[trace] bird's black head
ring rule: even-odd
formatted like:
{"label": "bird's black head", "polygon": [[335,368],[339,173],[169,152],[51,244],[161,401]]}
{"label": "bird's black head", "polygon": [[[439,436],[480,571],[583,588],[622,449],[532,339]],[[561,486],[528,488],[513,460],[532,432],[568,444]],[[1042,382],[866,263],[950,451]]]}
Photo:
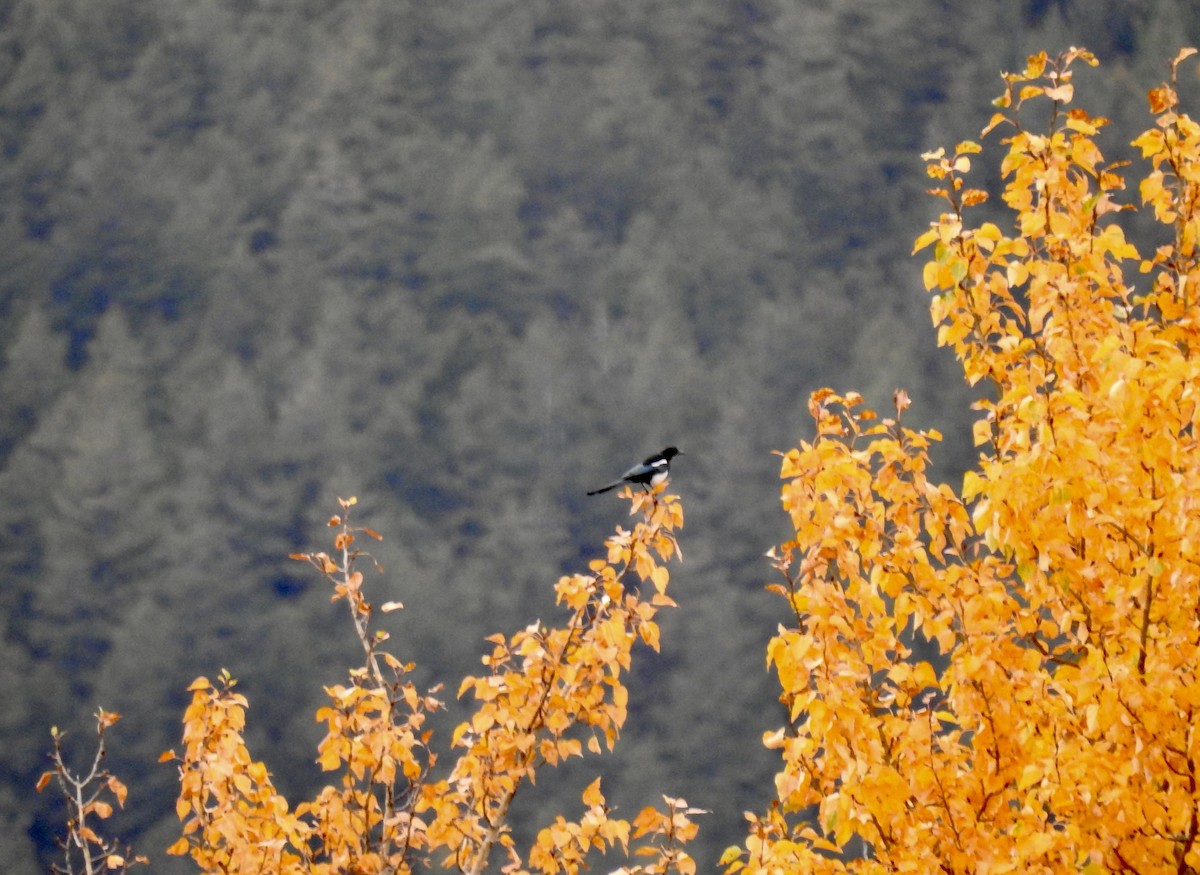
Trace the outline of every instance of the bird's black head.
{"label": "bird's black head", "polygon": [[669,461],[674,457],[678,455],[683,455],[683,453],[673,446],[670,446],[662,451],[661,456]]}

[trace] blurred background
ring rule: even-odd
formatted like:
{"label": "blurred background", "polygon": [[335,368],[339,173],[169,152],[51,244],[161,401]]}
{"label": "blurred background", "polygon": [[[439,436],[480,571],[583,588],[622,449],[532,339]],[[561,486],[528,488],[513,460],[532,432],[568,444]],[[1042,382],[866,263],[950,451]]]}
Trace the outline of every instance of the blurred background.
{"label": "blurred background", "polygon": [[[927,194],[921,151],[979,136],[1006,69],[1021,68],[1029,52],[1087,45],[1104,65],[1077,69],[1077,104],[1114,121],[1102,143],[1112,159],[1149,123],[1145,99],[1180,46],[1200,41],[1198,0],[692,0],[0,0],[0,841],[8,873],[45,871],[62,811],[33,789],[57,724],[77,764],[90,757],[95,708],[120,711],[108,763],[130,786],[129,807],[113,827],[162,872],[191,870],[162,852],[177,836],[174,766],[155,762],[177,739],[189,681],[227,667],[251,701],[248,741],[294,804],[321,787],[313,712],[361,655],[343,604],[330,604],[328,585],[287,553],[327,548],[337,496],[358,495],[357,520],[383,533],[367,592],[407,606],[384,621],[422,688],[480,671],[484,636],[558,618],[551,591],[558,575],[583,570],[628,508],[615,495],[583,495],[667,443],[687,452],[672,468],[687,515],[660,654],[642,653],[631,677],[630,720],[614,756],[572,762],[522,791],[512,825],[523,843],[557,812],[577,817],[579,792],[596,773],[623,817],[669,793],[707,810],[694,851],[704,869],[744,834],[743,812],[769,805],[774,763],[760,736],[784,720],[763,648],[786,612],[762,587],[772,576],[762,553],[789,534],[778,503],[778,451],[812,435],[805,400],[819,386],[858,390],[882,410],[900,385],[914,398],[907,422],[946,433],[934,454],[940,477],[956,484],[970,461],[970,399],[953,359],[936,349],[912,242],[940,209]],[[447,729],[463,712],[452,700],[434,743],[448,766]],[[978,165],[998,166],[999,132]],[[977,214],[1006,221],[993,204]]]}

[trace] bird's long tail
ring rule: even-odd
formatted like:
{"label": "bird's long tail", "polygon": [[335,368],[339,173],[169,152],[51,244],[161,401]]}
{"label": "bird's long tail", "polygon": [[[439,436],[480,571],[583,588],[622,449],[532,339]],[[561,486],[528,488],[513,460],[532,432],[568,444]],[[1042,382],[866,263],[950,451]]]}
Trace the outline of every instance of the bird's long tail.
{"label": "bird's long tail", "polygon": [[595,490],[587,492],[588,496],[604,493],[618,487],[624,481],[617,481]]}

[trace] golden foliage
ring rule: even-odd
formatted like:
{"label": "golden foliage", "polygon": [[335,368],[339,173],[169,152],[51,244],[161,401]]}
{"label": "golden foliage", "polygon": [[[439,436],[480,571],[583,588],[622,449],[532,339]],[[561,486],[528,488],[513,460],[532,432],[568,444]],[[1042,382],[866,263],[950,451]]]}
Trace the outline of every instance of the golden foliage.
{"label": "golden foliage", "polygon": [[[1118,167],[1106,164],[1093,138],[1106,121],[1073,107],[1072,64],[1095,60],[1075,49],[1055,59],[1035,55],[1022,73],[1009,74],[989,128],[1006,130],[1003,200],[1013,213],[1013,233],[964,215],[987,195],[966,185],[976,143],[926,155],[932,192],[950,206],[915,245],[934,250],[924,272],[940,342],[954,348],[970,384],[987,384],[974,434],[982,456],[959,492],[927,479],[928,448],[938,435],[901,426],[900,416],[876,422],[857,396],[818,391],[811,402],[817,437],[784,455],[782,499],[797,534],[773,554],[791,617],[767,648],[791,721],[764,739],[782,758],[773,807],[751,816],[747,842],[725,854],[726,871],[1193,872],[1200,869],[1200,676],[1200,444],[1200,386],[1197,230],[1200,225],[1200,127],[1178,109],[1174,59],[1170,82],[1150,92],[1155,127],[1134,141],[1152,165],[1139,191],[1171,240],[1142,258],[1115,222],[1124,181]],[[1026,102],[1048,103],[1050,122],[1044,133],[1025,129],[1019,112]]]}
{"label": "golden foliage", "polygon": [[[252,759],[243,739],[247,703],[225,673],[215,685],[203,677],[192,683],[193,700],[184,717],[183,751],[178,757],[181,786],[177,810],[184,832],[170,853],[189,854],[202,871],[229,873],[397,873],[437,864],[476,874],[485,870],[497,845],[506,856],[505,872],[577,873],[592,853],[643,839],[655,861],[630,872],[693,872],[692,860],[679,847],[696,833],[685,802],[668,799],[664,815],[648,808],[633,824],[610,816],[597,780],[582,794],[586,812],[578,823],[559,817],[539,833],[533,847],[523,856],[515,846],[508,824],[508,810],[519,789],[543,767],[591,751],[612,750],[626,718],[627,692],[622,679],[637,641],[658,648],[657,609],[673,602],[665,595],[670,573],[659,563],[680,555],[674,533],[682,524],[682,509],[674,495],[625,490],[640,521],[608,539],[607,559],[592,562],[589,574],[563,577],[556,586],[557,599],[568,615],[559,627],[535,623],[510,636],[492,635],[484,676],[465,678],[458,691],[476,701],[472,716],[454,730],[449,744],[457,755],[446,777],[438,777],[426,716],[441,706],[435,689],[422,694],[406,679],[413,667],[380,648],[387,636],[369,629],[372,607],[363,593],[364,576],[355,566],[365,555],[355,545],[359,533],[379,540],[377,532],[349,525],[351,498],[329,522],[336,529],[333,553],[295,554],[330,579],[334,600],[346,600],[365,655],[364,665],[351,671],[348,683],[325,688],[330,702],[315,715],[328,729],[318,748],[318,763],[338,779],[294,809],[274,788],[266,765]],[[640,593],[646,583],[652,590],[647,600]]]}

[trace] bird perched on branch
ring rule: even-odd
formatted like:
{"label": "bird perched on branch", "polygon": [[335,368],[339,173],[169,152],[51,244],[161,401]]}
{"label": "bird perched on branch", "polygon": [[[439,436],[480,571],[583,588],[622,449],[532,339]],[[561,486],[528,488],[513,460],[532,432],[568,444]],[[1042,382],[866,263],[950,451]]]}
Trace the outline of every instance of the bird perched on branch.
{"label": "bird perched on branch", "polygon": [[675,447],[666,447],[662,452],[649,457],[639,464],[629,469],[617,480],[605,486],[586,493],[590,496],[606,492],[626,483],[638,484],[646,488],[653,488],[666,480],[669,475],[669,466],[672,459],[678,455],[684,454]]}

